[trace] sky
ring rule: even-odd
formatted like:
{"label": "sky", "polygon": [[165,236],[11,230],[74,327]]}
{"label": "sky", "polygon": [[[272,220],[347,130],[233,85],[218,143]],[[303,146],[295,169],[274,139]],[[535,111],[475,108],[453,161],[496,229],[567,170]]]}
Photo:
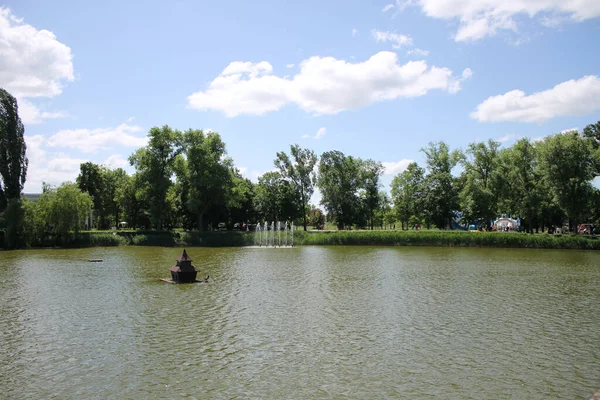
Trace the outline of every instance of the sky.
{"label": "sky", "polygon": [[53,185],[75,180],[82,162],[90,161],[133,172],[126,158],[145,143],[148,129],[167,124],[176,129],[204,129],[220,133],[240,173],[256,182],[258,176],[274,168],[273,161],[278,151],[288,151],[292,143],[314,150],[317,155],[334,149],[356,157],[381,161],[385,168],[383,183],[387,189],[394,175],[404,170],[412,160],[424,165],[423,149],[429,142],[446,141],[452,149],[465,148],[469,143],[493,139],[508,147],[523,136],[534,140],[570,129],[580,129],[600,119],[600,0],[344,0],[288,2],[276,1],[162,1],[128,2],[108,0],[101,2],[20,0],[0,3],[0,85],[18,98],[20,115],[24,123],[29,165],[25,193],[40,192],[43,181]]}

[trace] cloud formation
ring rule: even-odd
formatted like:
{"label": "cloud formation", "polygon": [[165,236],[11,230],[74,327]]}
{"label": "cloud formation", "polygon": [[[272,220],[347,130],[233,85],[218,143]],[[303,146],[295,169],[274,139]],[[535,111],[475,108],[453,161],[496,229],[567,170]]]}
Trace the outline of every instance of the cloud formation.
{"label": "cloud formation", "polygon": [[396,162],[382,162],[384,169],[384,175],[394,176],[401,173],[407,169],[409,164],[414,161],[410,159],[403,159]]}
{"label": "cloud formation", "polygon": [[21,118],[25,124],[38,123],[45,119],[61,117],[62,113],[39,111],[35,105],[25,99],[44,97],[52,98],[62,93],[62,89],[64,81],[74,81],[74,76],[71,49],[59,41],[53,33],[47,30],[39,30],[13,15],[9,9],[0,7],[0,85],[18,99],[21,109]]}
{"label": "cloud formation", "polygon": [[517,16],[526,16],[532,19],[538,17],[539,22],[546,26],[556,26],[565,22],[579,22],[589,19],[600,17],[600,2],[596,0],[513,0],[509,1],[505,0],[397,0],[396,7],[399,11],[408,6],[417,6],[421,8],[424,14],[430,17],[447,20],[455,20],[459,22],[459,27],[454,37],[456,41],[472,41],[495,35],[498,31],[505,30],[518,31]]}
{"label": "cloud formation", "polygon": [[145,146],[147,142],[146,136],[137,136],[132,134],[142,132],[141,127],[124,123],[112,128],[84,129],[62,130],[51,136],[46,143],[48,147],[74,148],[86,153],[92,153],[109,148],[116,145],[137,148]]}
{"label": "cloud formation", "polygon": [[300,71],[290,78],[282,78],[272,74],[272,65],[264,61],[258,63],[242,62],[232,62],[209,84],[207,89],[193,93],[188,98],[188,106],[195,109],[220,111],[229,117],[245,114],[259,115],[280,109],[287,104],[293,103],[303,110],[315,114],[335,114],[342,111],[366,106],[381,101],[422,96],[435,89],[454,93],[460,90],[460,80],[453,76],[451,69],[427,65],[426,61],[412,61],[400,66],[396,52],[383,51],[371,56],[368,60],[354,63],[329,57],[321,57],[315,56],[301,62],[299,66]]}
{"label": "cloud formation", "polygon": [[319,139],[327,133],[327,129],[325,127],[321,127],[314,136],[308,135],[303,135],[302,138],[305,139]]}
{"label": "cloud formation", "polygon": [[375,30],[376,29],[372,30],[372,35],[377,42],[388,42],[392,43],[392,48],[397,49],[403,46],[408,46],[412,45],[413,41],[411,37],[407,35],[399,34],[391,32]]}
{"label": "cloud formation", "polygon": [[522,90],[513,90],[504,94],[490,97],[477,106],[471,114],[471,118],[484,122],[516,121],[523,122],[535,122],[540,123],[556,117],[584,115],[600,109],[600,78],[596,76],[586,76],[576,80],[571,80],[563,82],[547,90],[527,95]]}

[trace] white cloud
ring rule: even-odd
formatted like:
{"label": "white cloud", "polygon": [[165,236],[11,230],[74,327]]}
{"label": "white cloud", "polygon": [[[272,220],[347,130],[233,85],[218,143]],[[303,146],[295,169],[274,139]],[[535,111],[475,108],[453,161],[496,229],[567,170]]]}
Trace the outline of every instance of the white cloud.
{"label": "white cloud", "polygon": [[596,76],[586,76],[580,79],[565,81],[547,90],[526,96],[522,90],[514,90],[504,94],[490,97],[477,106],[476,110],[471,113],[471,118],[486,122],[509,121],[534,122],[543,122],[555,117],[564,116],[571,116],[587,114],[600,109],[600,79]]}
{"label": "white cloud", "polygon": [[382,9],[382,13],[383,11],[384,13],[394,8],[395,7],[394,4],[389,4],[385,5]]}
{"label": "white cloud", "polygon": [[294,103],[303,110],[317,114],[334,114],[342,111],[366,106],[376,102],[395,99],[402,97],[408,98],[426,95],[429,90],[438,89],[454,93],[460,89],[460,80],[453,77],[451,69],[432,66],[430,68],[425,61],[412,61],[402,65],[398,65],[398,56],[393,52],[383,51],[374,55],[365,61],[353,63],[331,57],[312,57],[300,63],[300,71],[291,78],[286,79],[273,75],[271,65],[264,61],[258,64],[235,62],[226,67],[224,71],[210,83],[206,90],[193,93],[188,98],[188,106],[200,110],[211,110],[222,111],[229,117],[245,114],[261,115],[267,112],[278,110],[287,104]]}
{"label": "white cloud", "polygon": [[403,46],[408,46],[412,45],[413,41],[411,37],[406,35],[389,32],[384,31],[372,30],[372,35],[376,40],[378,42],[388,42],[392,43],[393,48],[397,49]]}
{"label": "white cloud", "polygon": [[146,137],[135,136],[131,134],[142,131],[142,129],[138,126],[123,123],[114,128],[84,129],[62,130],[51,136],[46,142],[49,147],[75,148],[86,153],[91,153],[117,145],[129,147],[142,147],[146,145],[147,141]]}
{"label": "white cloud", "polygon": [[566,129],[560,132],[562,133],[560,134],[564,134],[574,132],[578,132],[578,128],[568,128],[570,129]]}
{"label": "white cloud", "polygon": [[531,138],[531,142],[534,143],[538,142],[543,141],[545,137],[543,136],[539,136],[537,137]]}
{"label": "white cloud", "polygon": [[409,164],[413,162],[413,160],[407,159],[403,159],[396,162],[382,162],[384,169],[384,175],[389,175],[394,176],[406,170]]}
{"label": "white cloud", "polygon": [[358,36],[359,32],[356,28],[353,28],[352,31],[352,36],[354,37]]}
{"label": "white cloud", "polygon": [[499,138],[497,141],[501,143],[505,143],[516,138],[516,135],[511,133],[512,134],[508,134]]}
{"label": "white cloud", "polygon": [[430,51],[417,48],[413,49],[412,49],[407,52],[407,55],[426,56],[429,55],[429,52]]}
{"label": "white cloud", "polygon": [[314,136],[308,135],[303,135],[302,138],[307,139],[318,139],[325,135],[327,133],[327,129],[323,127],[320,127],[317,132]]}
{"label": "white cloud", "polygon": [[471,78],[473,74],[472,70],[469,68],[467,68],[463,70],[462,75],[462,79],[465,80]]}
{"label": "white cloud", "polygon": [[538,17],[542,23],[548,26],[554,26],[561,21],[579,22],[593,18],[600,17],[600,1],[596,0],[492,0],[397,0],[397,8],[401,9],[409,5],[415,5],[420,6],[423,12],[430,17],[448,20],[459,20],[459,26],[455,36],[456,41],[476,40],[495,35],[499,30],[510,30],[517,31],[518,27],[515,17],[520,16],[527,16],[532,19]]}
{"label": "white cloud", "polygon": [[79,173],[79,168],[80,164],[89,160],[73,158],[63,154],[50,154],[42,147],[45,143],[45,138],[41,135],[24,136],[27,148],[26,153],[29,162],[24,192],[31,193],[36,193],[41,191],[43,181],[53,185],[58,185],[67,181],[74,181]]}
{"label": "white cloud", "polygon": [[292,68],[296,65],[292,63],[288,64],[286,64],[286,67],[288,68]]}
{"label": "white cloud", "polygon": [[110,168],[113,169],[119,168],[123,168],[129,165],[129,162],[120,154],[114,154],[110,156],[107,159],[104,164]]}
{"label": "white cloud", "polygon": [[39,110],[39,108],[30,102],[24,99],[18,100],[19,116],[24,124],[37,124],[41,123],[45,120],[50,119],[62,118],[66,117],[66,114],[62,112],[43,112]]}
{"label": "white cloud", "polygon": [[20,108],[20,116],[25,124],[41,123],[44,119],[63,117],[64,113],[50,112],[42,112],[32,103],[25,99],[44,97],[53,97],[62,93],[63,81],[74,81],[74,71],[72,61],[71,49],[63,43],[59,42],[54,34],[47,30],[39,30],[14,16],[8,8],[0,7],[0,86],[17,98]]}

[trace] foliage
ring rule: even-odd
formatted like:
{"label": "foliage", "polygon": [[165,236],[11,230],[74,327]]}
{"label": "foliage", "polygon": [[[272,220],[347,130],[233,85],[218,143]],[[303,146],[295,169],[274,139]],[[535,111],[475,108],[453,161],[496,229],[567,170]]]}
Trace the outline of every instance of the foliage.
{"label": "foliage", "polygon": [[557,236],[545,234],[537,235],[526,235],[518,233],[485,232],[443,231],[358,231],[352,232],[342,231],[334,232],[298,232],[294,234],[294,242],[298,245],[363,245],[372,246],[376,245],[389,246],[433,246],[456,247],[485,247],[518,248],[563,249],[593,249],[600,250],[600,240],[581,236]]}
{"label": "foliage", "polygon": [[283,177],[293,183],[294,187],[300,198],[301,209],[303,216],[303,222],[304,230],[307,231],[307,204],[313,193],[316,180],[314,169],[318,159],[312,150],[300,148],[298,144],[290,146],[290,151],[292,159],[284,152],[278,152],[274,163]]}
{"label": "foliage", "polygon": [[379,189],[381,185],[380,180],[384,170],[383,165],[379,162],[371,160],[362,161],[361,170],[361,177],[360,175],[362,190],[361,197],[365,213],[370,229],[373,229],[375,214],[380,205],[380,198]]}
{"label": "foliage", "polygon": [[449,146],[443,142],[431,142],[427,148],[422,149],[426,157],[426,160],[428,173],[425,179],[424,190],[424,207],[425,218],[428,223],[432,223],[441,230],[447,227],[452,227],[451,220],[454,215],[454,211],[458,209],[458,193],[456,180],[452,174],[452,170],[462,158],[462,153],[458,151],[450,152]]}
{"label": "foliage", "polygon": [[21,195],[26,178],[28,163],[26,155],[26,146],[24,136],[24,126],[18,114],[18,104],[16,99],[4,89],[0,88],[0,212],[6,211],[4,217],[7,229],[6,234],[6,247],[11,248],[19,247],[22,243],[22,222],[23,214],[20,201]]}
{"label": "foliage", "polygon": [[575,131],[559,134],[549,137],[541,144],[540,153],[540,164],[541,170],[558,203],[571,221],[571,226],[576,226],[583,218],[589,208],[593,189],[591,182],[595,175],[595,168],[597,161],[595,157],[590,139],[584,138]]}
{"label": "foliage", "polygon": [[424,183],[425,170],[418,166],[417,162],[412,162],[408,166],[406,170],[394,177],[391,186],[391,192],[394,209],[396,216],[401,223],[403,229],[408,229],[408,227],[415,224],[410,224],[410,218],[414,216],[418,221],[423,209],[423,197],[425,192]]}
{"label": "foliage", "polygon": [[319,178],[317,183],[322,195],[322,199],[321,204],[323,204],[328,213],[329,218],[337,223],[338,229],[342,229],[353,224],[356,215],[359,210],[360,202],[359,203],[358,191],[361,186],[360,172],[361,160],[347,155],[339,151],[330,151],[322,154],[319,166]]}
{"label": "foliage", "polygon": [[129,157],[130,164],[135,167],[141,178],[140,182],[142,186],[141,190],[148,205],[149,213],[156,228],[162,230],[165,216],[167,197],[167,193],[172,184],[171,178],[174,172],[175,159],[181,151],[178,145],[181,140],[181,133],[166,125],[161,128],[155,127],[151,128],[148,135],[149,139],[146,147],[139,149]]}

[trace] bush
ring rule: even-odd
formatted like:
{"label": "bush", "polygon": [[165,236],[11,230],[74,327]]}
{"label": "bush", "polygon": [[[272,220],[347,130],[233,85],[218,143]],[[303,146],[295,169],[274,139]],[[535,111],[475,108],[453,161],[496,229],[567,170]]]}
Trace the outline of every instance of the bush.
{"label": "bush", "polygon": [[296,231],[294,235],[294,243],[300,245],[376,245],[399,246],[430,246],[463,247],[543,248],[548,249],[600,249],[600,241],[589,237],[575,236],[567,236],[559,237],[545,234],[539,235],[532,235],[521,233],[481,232],[437,231],[360,231],[312,232]]}

